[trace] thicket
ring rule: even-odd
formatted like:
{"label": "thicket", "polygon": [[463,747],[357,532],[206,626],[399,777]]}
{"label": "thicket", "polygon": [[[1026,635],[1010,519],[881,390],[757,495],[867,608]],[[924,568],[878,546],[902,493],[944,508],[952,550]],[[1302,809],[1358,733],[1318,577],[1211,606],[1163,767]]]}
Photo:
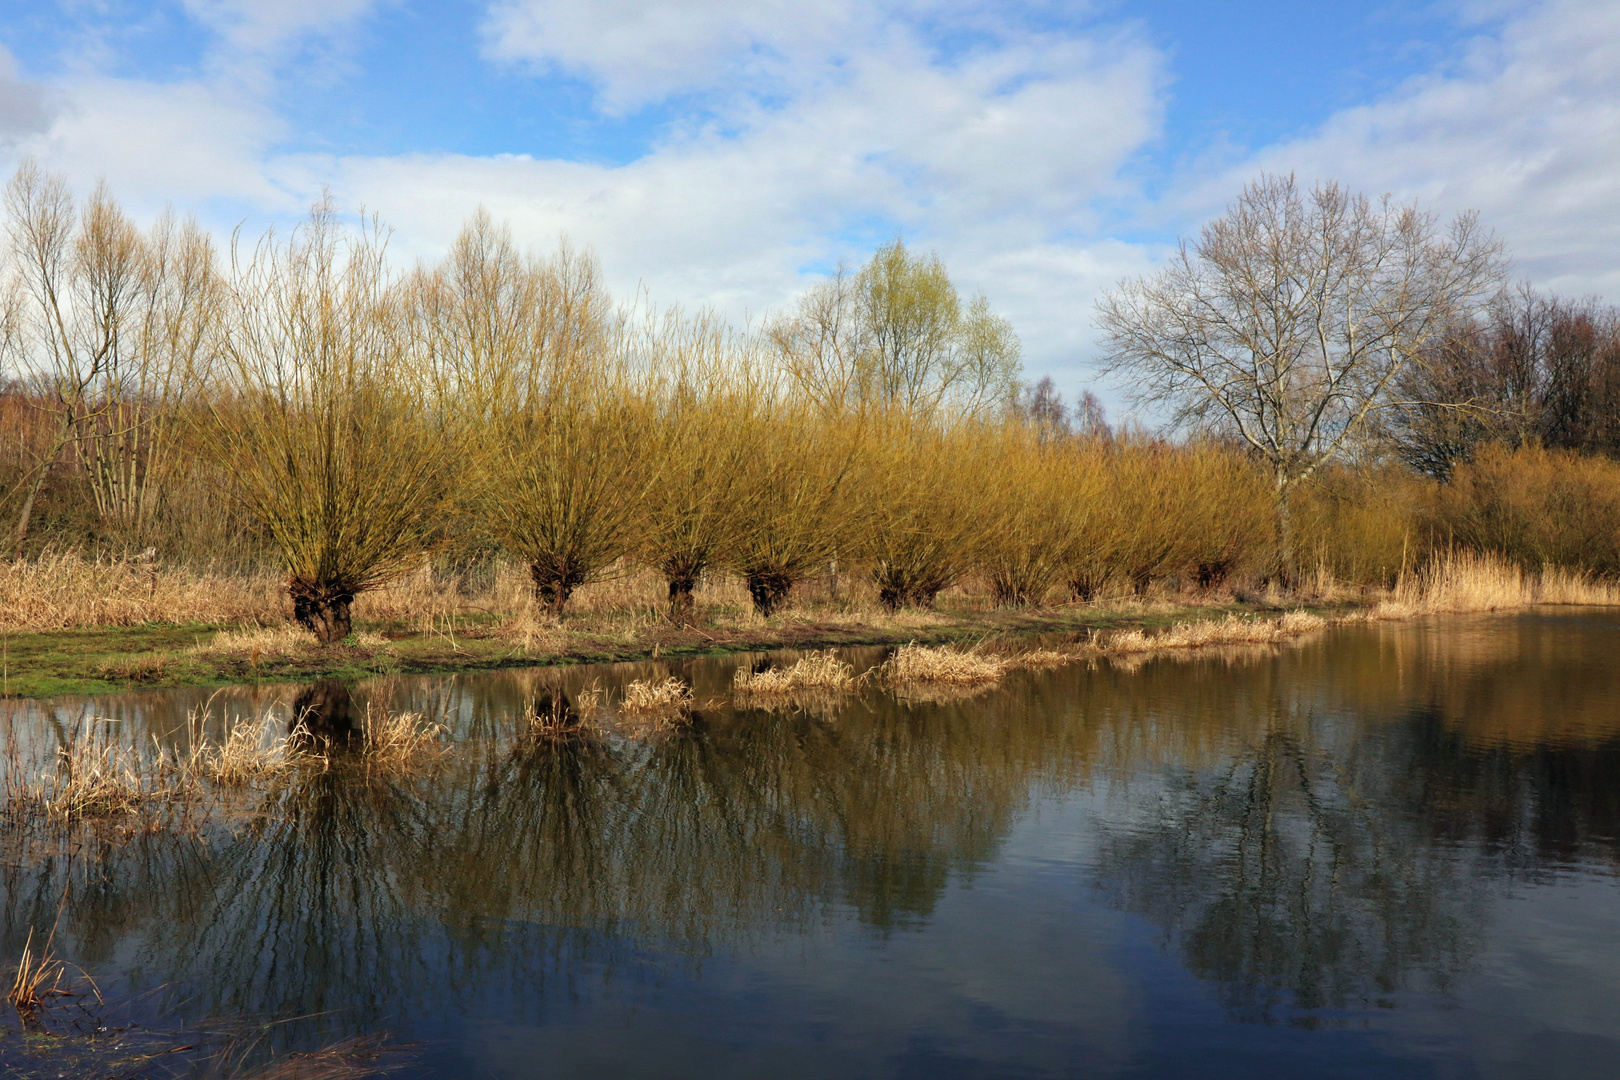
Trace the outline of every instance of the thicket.
{"label": "thicket", "polygon": [[[58,180],[25,165],[8,186],[4,346],[8,379],[0,390],[0,514],[10,558],[74,549],[222,573],[272,566],[280,572],[298,620],[325,642],[348,635],[353,599],[432,559],[470,564],[505,558],[525,567],[536,603],[560,617],[581,585],[640,568],[664,578],[672,618],[692,619],[697,587],[719,573],[742,580],[758,613],[772,615],[811,577],[863,578],[884,607],[927,607],[958,585],[1013,606],[1180,588],[1241,589],[1279,575],[1274,468],[1237,442],[1209,436],[1175,440],[1108,426],[1089,394],[1071,411],[1049,383],[1020,389],[1018,339],[982,298],[963,299],[939,261],[891,243],[861,270],[840,274],[764,327],[739,331],[713,315],[614,304],[589,253],[525,254],[487,214],[475,216],[441,264],[395,271],[376,223],[346,229],[326,206],[295,232],[218,252],[197,225],[165,218],[143,232],[101,190],[80,205]],[[1292,548],[1302,569],[1350,585],[1388,585],[1439,550],[1459,546],[1501,552],[1522,563],[1620,574],[1620,465],[1549,449],[1546,424],[1516,440],[1482,439],[1439,480],[1400,462],[1410,431],[1360,449],[1362,462],[1326,462],[1292,500]]]}

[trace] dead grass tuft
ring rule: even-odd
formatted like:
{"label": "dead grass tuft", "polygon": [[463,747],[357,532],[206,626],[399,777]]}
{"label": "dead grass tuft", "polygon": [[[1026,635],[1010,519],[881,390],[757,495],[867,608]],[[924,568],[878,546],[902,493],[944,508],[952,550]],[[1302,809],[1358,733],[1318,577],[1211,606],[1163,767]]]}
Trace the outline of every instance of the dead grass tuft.
{"label": "dead grass tuft", "polygon": [[1123,654],[1178,649],[1194,649],[1226,645],[1271,644],[1295,638],[1321,629],[1327,625],[1327,620],[1304,611],[1292,611],[1274,619],[1246,619],[1230,614],[1225,619],[1180,623],[1156,633],[1135,629],[1115,633],[1101,647],[1102,651],[1113,654]]}
{"label": "dead grass tuft", "polygon": [[880,679],[892,686],[909,686],[920,684],[972,685],[992,682],[999,679],[1014,665],[1014,661],[989,655],[977,649],[963,649],[947,646],[923,646],[909,644],[897,650],[880,668]]}
{"label": "dead grass tuft", "polygon": [[170,794],[143,767],[139,755],[127,748],[86,738],[76,738],[58,749],[55,772],[46,778],[41,786],[41,799],[47,818],[59,821],[130,814],[138,811],[146,801]]}
{"label": "dead grass tuft", "polygon": [[830,650],[809,652],[790,667],[773,667],[757,672],[742,667],[736,672],[733,682],[734,693],[743,697],[768,697],[792,694],[808,690],[826,692],[850,692],[858,686],[862,678],[855,674],[853,666],[841,660]]}
{"label": "dead grass tuft", "polygon": [[53,934],[38,954],[32,950],[33,932],[31,929],[17,965],[7,998],[25,1024],[34,1019],[53,997],[82,997],[83,991],[77,987],[63,987],[63,981],[67,974],[68,964],[55,957],[52,947]]}
{"label": "dead grass tuft", "polygon": [[619,716],[638,722],[670,726],[683,722],[689,718],[693,700],[691,687],[677,678],[670,677],[661,681],[635,680],[626,686],[619,708]]}
{"label": "dead grass tuft", "polygon": [[444,738],[448,730],[444,724],[428,721],[422,713],[374,710],[368,705],[362,725],[367,768],[407,773],[438,761],[451,748]]}
{"label": "dead grass tuft", "polygon": [[1038,648],[1014,655],[1009,661],[1021,668],[1037,669],[1065,665],[1079,659],[1077,655],[1050,649]]}
{"label": "dead grass tuft", "polygon": [[241,787],[273,780],[299,764],[293,748],[304,740],[300,738],[302,723],[297,724],[294,731],[278,735],[279,722],[269,715],[254,719],[239,719],[230,729],[223,743],[214,743],[201,736],[209,715],[204,711],[191,713],[187,720],[194,734],[193,749],[179,769],[183,774],[212,780],[226,786]]}

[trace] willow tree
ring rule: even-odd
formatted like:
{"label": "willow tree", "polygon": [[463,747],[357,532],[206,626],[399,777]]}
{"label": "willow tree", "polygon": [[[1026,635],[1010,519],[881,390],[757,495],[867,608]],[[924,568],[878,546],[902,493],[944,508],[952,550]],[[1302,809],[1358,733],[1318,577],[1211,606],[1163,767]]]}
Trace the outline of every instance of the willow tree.
{"label": "willow tree", "polygon": [[1237,436],[1267,465],[1276,505],[1278,570],[1286,582],[1296,577],[1290,498],[1297,486],[1351,447],[1381,411],[1404,406],[1396,390],[1403,371],[1423,363],[1441,337],[1497,288],[1502,274],[1502,245],[1480,229],[1474,213],[1460,214],[1443,230],[1434,216],[1387,197],[1375,202],[1329,181],[1303,192],[1293,177],[1264,176],[1246,186],[1224,215],[1204,226],[1196,242],[1184,242],[1159,274],[1124,283],[1099,302],[1099,321],[1105,337],[1104,369],[1127,379],[1139,403],[1166,407],[1177,424]]}
{"label": "willow tree", "polygon": [[435,545],[440,511],[448,499],[457,465],[443,439],[443,410],[422,367],[405,291],[387,269],[385,238],[373,221],[352,232],[341,227],[329,204],[323,204],[284,241],[269,233],[248,253],[234,247],[227,306],[216,345],[221,367],[203,433],[231,470],[236,490],[279,550],[296,619],[324,644],[340,641],[350,633],[352,600],[411,568]]}
{"label": "willow tree", "polygon": [[794,312],[771,323],[769,333],[783,364],[799,388],[825,408],[838,409],[864,405],[928,415],[946,408],[969,414],[996,410],[1017,393],[1022,351],[1010,324],[992,311],[984,295],[964,301],[938,255],[913,255],[899,239],[881,247],[857,273],[840,272],[806,292]]}
{"label": "willow tree", "polygon": [[726,567],[744,578],[757,613],[768,618],[785,602],[794,586],[829,564],[860,530],[854,524],[862,509],[856,496],[862,486],[852,481],[864,429],[858,414],[829,412],[779,388],[742,420],[742,436],[750,450],[740,458],[728,510],[736,517],[737,530],[721,561]]}
{"label": "willow tree", "polygon": [[697,582],[726,551],[736,548],[748,519],[742,482],[749,456],[756,452],[757,413],[763,402],[759,368],[750,340],[731,331],[711,312],[688,317],[674,310],[644,326],[636,336],[638,360],[651,373],[652,455],[659,462],[657,481],[642,488],[636,558],[666,578],[671,618],[690,619]]}
{"label": "willow tree", "polygon": [[528,567],[537,600],[559,617],[577,587],[602,576],[629,554],[641,494],[655,478],[651,403],[633,363],[594,258],[563,245],[551,259],[519,254],[508,231],[481,211],[461,233],[446,264],[420,285],[438,367],[450,375],[476,473],[474,508],[505,549]]}
{"label": "willow tree", "polygon": [[972,551],[975,564],[989,580],[997,606],[1018,606],[1040,603],[1058,582],[1072,583],[1085,553],[1098,543],[1098,532],[1112,520],[1107,514],[1107,478],[1091,447],[1075,440],[1043,440],[1040,430],[1018,422],[986,429],[972,467],[965,469],[960,481],[979,491],[981,523]]}
{"label": "willow tree", "polygon": [[931,607],[939,593],[953,584],[971,564],[970,552],[985,523],[986,489],[973,481],[974,459],[983,447],[979,424],[903,414],[873,423],[879,435],[870,441],[865,452],[870,464],[862,473],[863,489],[859,494],[865,512],[855,553],[870,567],[881,604],[892,611],[906,606]]}

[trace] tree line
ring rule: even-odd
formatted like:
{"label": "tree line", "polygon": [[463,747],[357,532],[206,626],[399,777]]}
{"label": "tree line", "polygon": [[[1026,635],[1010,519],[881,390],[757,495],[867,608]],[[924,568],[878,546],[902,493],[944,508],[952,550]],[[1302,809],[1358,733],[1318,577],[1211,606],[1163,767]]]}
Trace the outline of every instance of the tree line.
{"label": "tree line", "polygon": [[[0,493],[14,557],[48,538],[194,560],[258,549],[283,570],[296,619],[326,642],[348,634],[352,601],[436,554],[511,558],[527,568],[537,602],[560,616],[579,586],[637,566],[663,576],[673,617],[690,618],[697,586],[715,572],[740,576],[761,615],[777,612],[799,583],[834,566],[860,570],[885,606],[931,605],[943,590],[972,579],[1005,605],[1170,582],[1214,586],[1244,576],[1297,580],[1301,552],[1353,580],[1385,580],[1438,533],[1486,536],[1506,519],[1454,494],[1514,487],[1459,481],[1501,464],[1485,445],[1614,452],[1615,317],[1602,307],[1503,291],[1503,249],[1467,214],[1444,226],[1415,207],[1267,176],[1155,276],[1124,284],[1101,303],[1106,365],[1167,416],[1183,437],[1110,427],[1090,393],[1069,409],[1050,381],[1024,386],[1017,335],[983,296],[963,297],[940,260],[892,241],[859,268],[840,270],[762,327],[740,330],[714,314],[613,302],[594,256],[563,243],[547,255],[521,251],[506,227],[479,211],[439,262],[399,268],[376,219],[349,226],[325,203],[289,234],[235,235],[224,249],[194,222],[167,215],[142,230],[102,186],[80,201],[61,180],[26,162],[7,185]],[[1587,543],[1576,562],[1609,571],[1607,548]]]}

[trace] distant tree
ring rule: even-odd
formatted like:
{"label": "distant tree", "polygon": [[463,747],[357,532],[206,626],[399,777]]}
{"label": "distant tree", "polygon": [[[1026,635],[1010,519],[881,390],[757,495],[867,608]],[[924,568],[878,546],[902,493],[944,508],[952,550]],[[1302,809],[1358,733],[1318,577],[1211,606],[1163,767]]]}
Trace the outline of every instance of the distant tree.
{"label": "distant tree", "polygon": [[1169,407],[1176,424],[1236,435],[1271,471],[1276,500],[1278,572],[1286,582],[1295,578],[1290,497],[1295,488],[1362,435],[1379,411],[1398,405],[1399,378],[1499,286],[1503,246],[1480,230],[1475,214],[1462,214],[1441,231],[1434,216],[1386,197],[1376,202],[1329,182],[1303,192],[1293,176],[1265,175],[1246,186],[1224,215],[1204,226],[1195,242],[1183,242],[1164,271],[1125,283],[1099,301],[1099,321],[1105,334],[1105,370],[1126,378],[1140,403]]}
{"label": "distant tree", "polygon": [[1046,375],[1038,383],[1022,388],[1017,403],[1017,413],[1022,420],[1037,429],[1043,439],[1070,437],[1073,432],[1070,411],[1051,377]]}
{"label": "distant tree", "polygon": [[1424,362],[1403,372],[1398,395],[1406,404],[1389,412],[1382,431],[1403,461],[1422,472],[1443,479],[1458,465],[1470,462],[1481,444],[1498,441],[1514,447],[1532,444],[1620,456],[1620,312],[1592,301],[1574,302],[1522,287],[1496,296],[1482,318],[1456,326],[1427,355]]}
{"label": "distant tree", "polygon": [[969,412],[999,408],[1016,393],[1021,362],[1020,343],[1007,320],[993,313],[983,295],[964,302],[937,255],[913,255],[899,239],[878,249],[871,260],[855,274],[842,269],[830,279],[808,291],[794,312],[769,326],[769,336],[794,381],[825,407],[848,407],[869,403],[926,414],[947,405]]}
{"label": "distant tree", "polygon": [[1112,434],[1112,428],[1106,417],[1106,410],[1100,399],[1091,390],[1085,390],[1072,409],[1072,422],[1077,433],[1083,437],[1094,438],[1109,438]]}

